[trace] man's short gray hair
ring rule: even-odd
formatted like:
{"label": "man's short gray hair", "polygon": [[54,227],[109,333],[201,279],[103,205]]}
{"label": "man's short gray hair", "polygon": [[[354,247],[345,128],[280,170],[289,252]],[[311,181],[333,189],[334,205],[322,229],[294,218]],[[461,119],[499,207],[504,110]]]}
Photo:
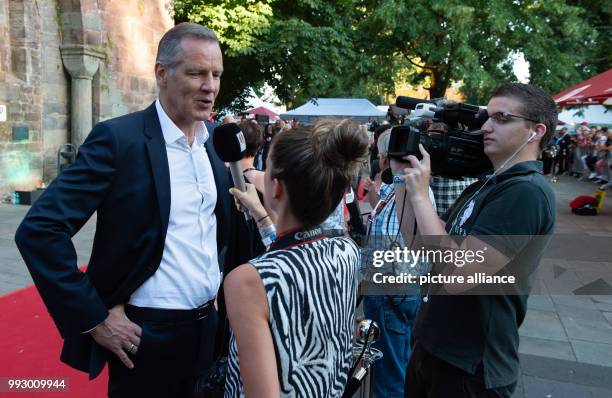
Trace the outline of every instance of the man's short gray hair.
{"label": "man's short gray hair", "polygon": [[390,141],[391,128],[389,128],[379,135],[377,142],[377,147],[379,154],[386,155],[388,152],[389,141]]}
{"label": "man's short gray hair", "polygon": [[215,33],[210,29],[198,24],[185,22],[177,25],[164,34],[159,43],[156,61],[157,62],[171,69],[177,66],[181,60],[182,51],[180,43],[183,38],[187,37],[209,41],[217,43],[219,42]]}

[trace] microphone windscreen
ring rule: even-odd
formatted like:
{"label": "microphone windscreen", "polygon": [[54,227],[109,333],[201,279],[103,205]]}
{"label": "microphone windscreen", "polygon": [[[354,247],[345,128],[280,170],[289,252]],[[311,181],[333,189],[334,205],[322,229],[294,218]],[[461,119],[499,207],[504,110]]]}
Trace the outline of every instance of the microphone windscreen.
{"label": "microphone windscreen", "polygon": [[244,157],[246,149],[246,142],[243,134],[239,126],[235,123],[228,123],[219,126],[214,129],[213,136],[213,144],[216,152],[220,159],[225,162],[235,162],[239,161]]}
{"label": "microphone windscreen", "polygon": [[396,100],[396,106],[405,109],[415,109],[416,105],[420,104],[421,103],[430,103],[435,104],[435,102],[428,100],[420,99],[411,97],[403,96],[398,96]]}

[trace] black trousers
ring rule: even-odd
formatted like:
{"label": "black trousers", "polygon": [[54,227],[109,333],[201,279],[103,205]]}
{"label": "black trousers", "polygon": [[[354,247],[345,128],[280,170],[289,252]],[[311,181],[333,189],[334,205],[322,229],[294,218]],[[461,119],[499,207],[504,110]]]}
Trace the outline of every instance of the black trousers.
{"label": "black trousers", "polygon": [[133,369],[128,368],[112,353],[109,362],[109,375],[108,396],[112,398],[135,398],[139,397],[154,398],[192,398],[196,378],[207,372],[213,361],[214,344],[217,322],[217,313],[212,305],[205,314],[198,314],[199,320],[187,311],[146,309],[126,306],[126,314],[130,320],[142,327],[141,342],[136,355],[128,354],[135,365]]}
{"label": "black trousers", "polygon": [[439,359],[425,350],[417,341],[407,368],[404,392],[404,398],[511,398],[517,384],[491,389],[486,389],[482,371],[482,367],[473,375],[446,362]]}

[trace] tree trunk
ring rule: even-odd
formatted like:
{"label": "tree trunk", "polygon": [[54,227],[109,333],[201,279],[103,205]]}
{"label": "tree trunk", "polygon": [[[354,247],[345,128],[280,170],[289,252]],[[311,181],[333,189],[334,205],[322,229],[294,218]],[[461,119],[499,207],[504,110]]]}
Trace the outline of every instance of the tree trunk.
{"label": "tree trunk", "polygon": [[443,66],[433,69],[431,77],[431,84],[429,88],[427,88],[430,94],[430,99],[440,98],[445,96],[445,93],[448,86],[449,81],[446,77],[446,67]]}

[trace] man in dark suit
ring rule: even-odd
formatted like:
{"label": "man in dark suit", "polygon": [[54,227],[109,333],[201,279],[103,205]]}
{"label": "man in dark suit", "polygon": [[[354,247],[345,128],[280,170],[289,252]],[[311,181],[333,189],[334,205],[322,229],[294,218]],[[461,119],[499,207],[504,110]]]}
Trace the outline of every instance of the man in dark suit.
{"label": "man in dark suit", "polygon": [[[171,28],[160,41],[155,68],[159,99],[145,110],[97,124],[80,148],[76,162],[59,175],[30,210],[17,231],[15,239],[37,287],[64,340],[61,359],[72,367],[89,372],[90,378],[95,378],[109,361],[109,397],[163,397],[190,396],[196,376],[211,363],[216,323],[215,299],[220,282],[220,273],[227,250],[231,206],[228,175],[224,165],[215,153],[205,124],[219,90],[223,68],[221,51],[215,33],[199,25],[184,23]],[[77,257],[71,238],[86,222],[97,211],[97,227],[89,265],[85,274],[77,268]]]}

